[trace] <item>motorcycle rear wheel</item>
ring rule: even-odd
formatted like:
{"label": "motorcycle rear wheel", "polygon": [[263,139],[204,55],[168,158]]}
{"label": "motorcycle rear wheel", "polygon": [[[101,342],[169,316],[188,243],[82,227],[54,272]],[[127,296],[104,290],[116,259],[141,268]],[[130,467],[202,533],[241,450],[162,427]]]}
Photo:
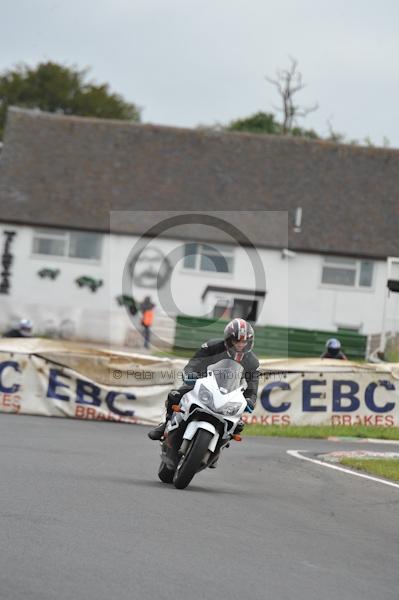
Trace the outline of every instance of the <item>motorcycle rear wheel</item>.
{"label": "motorcycle rear wheel", "polygon": [[214,435],[210,432],[203,429],[199,429],[196,434],[190,448],[176,469],[173,479],[173,483],[177,489],[183,489],[187,487],[200,468],[204,457],[208,449],[209,444]]}

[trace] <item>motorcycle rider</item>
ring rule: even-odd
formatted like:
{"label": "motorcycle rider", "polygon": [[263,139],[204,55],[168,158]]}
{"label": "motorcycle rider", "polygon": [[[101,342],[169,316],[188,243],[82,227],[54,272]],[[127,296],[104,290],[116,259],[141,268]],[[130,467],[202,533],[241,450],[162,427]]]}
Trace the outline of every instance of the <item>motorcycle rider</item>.
{"label": "motorcycle rider", "polygon": [[[184,368],[183,372],[186,379],[194,380],[199,377],[206,375],[207,367],[223,359],[229,358],[241,363],[244,369],[247,386],[244,395],[247,401],[247,411],[252,412],[255,406],[257,396],[259,373],[259,362],[252,350],[254,342],[254,331],[251,325],[243,319],[235,318],[225,327],[223,339],[213,339],[204,343]],[[173,390],[169,393],[165,404],[166,408],[166,420],[148,432],[148,437],[153,440],[161,440],[167,423],[173,414],[172,406],[179,403],[183,395],[194,387],[195,381],[191,383],[186,383],[178,389]],[[240,433],[243,428],[243,424],[239,424],[234,433]]]}
{"label": "motorcycle rider", "polygon": [[342,360],[348,360],[346,356],[342,351],[341,346],[341,342],[335,338],[331,338],[326,341],[325,350],[321,356],[321,358],[326,358]]}
{"label": "motorcycle rider", "polygon": [[3,337],[12,338],[28,338],[32,337],[33,324],[31,320],[26,318],[22,318],[19,322],[17,326],[3,334]]}

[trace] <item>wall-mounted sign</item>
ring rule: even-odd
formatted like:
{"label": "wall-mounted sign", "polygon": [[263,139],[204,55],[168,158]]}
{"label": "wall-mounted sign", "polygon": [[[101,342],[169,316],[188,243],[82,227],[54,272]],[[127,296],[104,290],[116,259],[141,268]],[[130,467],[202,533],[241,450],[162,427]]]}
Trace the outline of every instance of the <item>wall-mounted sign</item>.
{"label": "wall-mounted sign", "polygon": [[13,240],[16,233],[15,231],[4,231],[5,240],[4,245],[1,263],[3,269],[1,273],[0,290],[0,294],[10,294],[10,289],[11,265],[13,261],[13,256],[10,252],[10,248]]}
{"label": "wall-mounted sign", "polygon": [[134,316],[136,313],[137,315],[138,309],[137,304],[133,297],[128,295],[119,295],[119,296],[115,298],[119,306],[123,306],[128,308],[130,313]]}
{"label": "wall-mounted sign", "polygon": [[392,292],[397,293],[399,292],[399,280],[389,279],[387,281],[387,285],[388,289]]}
{"label": "wall-mounted sign", "polygon": [[48,278],[53,280],[57,278],[60,273],[59,269],[44,268],[40,270],[37,273],[40,278]]}
{"label": "wall-mounted sign", "polygon": [[92,292],[96,292],[98,288],[102,286],[104,282],[100,279],[95,279],[91,277],[87,276],[81,276],[75,280],[76,284],[80,287],[88,287]]}

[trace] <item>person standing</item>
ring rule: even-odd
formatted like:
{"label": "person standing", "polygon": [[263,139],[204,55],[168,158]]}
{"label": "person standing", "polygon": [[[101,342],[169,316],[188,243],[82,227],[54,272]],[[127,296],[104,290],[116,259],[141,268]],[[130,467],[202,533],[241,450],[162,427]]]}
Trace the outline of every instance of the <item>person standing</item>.
{"label": "person standing", "polygon": [[151,328],[153,324],[154,316],[154,308],[155,306],[152,302],[150,296],[146,296],[140,306],[141,314],[141,323],[143,328],[144,348],[148,349],[150,345],[151,332]]}
{"label": "person standing", "polygon": [[32,337],[33,324],[30,319],[23,318],[19,322],[16,328],[14,328],[4,333],[3,337],[12,338],[28,338]]}

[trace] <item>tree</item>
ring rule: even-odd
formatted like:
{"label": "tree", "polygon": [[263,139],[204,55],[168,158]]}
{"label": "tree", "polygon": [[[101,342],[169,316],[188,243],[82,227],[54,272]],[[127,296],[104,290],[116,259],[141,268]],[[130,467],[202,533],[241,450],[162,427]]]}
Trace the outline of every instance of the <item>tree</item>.
{"label": "tree", "polygon": [[275,115],[271,113],[258,112],[245,118],[232,121],[225,129],[229,131],[241,131],[253,133],[259,133],[281,135],[282,133],[282,125],[275,120]]}
{"label": "tree", "polygon": [[125,102],[119,94],[111,93],[108,84],[97,85],[91,82],[86,81],[88,69],[81,70],[51,62],[41,63],[33,68],[23,64],[0,75],[0,139],[2,139],[7,109],[11,105],[26,108],[37,108],[44,111],[70,115],[91,116],[106,119],[110,118],[140,122],[140,109],[134,104]]}
{"label": "tree", "polygon": [[[373,146],[372,140],[367,136],[361,140],[347,139],[345,135],[333,129],[330,120],[327,121],[328,135],[322,136],[312,129],[305,129],[297,124],[297,120],[306,116],[318,108],[317,104],[310,107],[301,106],[295,102],[295,95],[305,87],[302,76],[298,69],[298,62],[290,56],[291,63],[288,69],[277,70],[275,79],[266,76],[267,81],[276,87],[281,100],[281,106],[274,108],[283,114],[283,119],[281,123],[272,112],[258,112],[246,117],[234,120],[225,126],[218,124],[210,127],[202,128],[217,131],[237,131],[258,134],[286,135],[314,139],[321,139],[338,144],[362,145]],[[382,145],[386,148],[390,146],[389,139],[384,136]]]}
{"label": "tree", "polygon": [[[327,120],[328,132],[327,141],[330,141],[334,143],[340,144],[344,144],[345,142],[345,135],[333,129],[330,119]],[[355,143],[354,139],[352,143]]]}
{"label": "tree", "polygon": [[295,58],[290,57],[291,64],[288,69],[278,69],[276,73],[276,79],[265,77],[267,81],[276,87],[282,103],[282,107],[274,107],[283,114],[283,134],[291,133],[297,121],[298,117],[305,117],[311,112],[317,110],[318,103],[311,107],[302,107],[294,102],[294,96],[306,86],[302,80],[302,74],[297,70],[298,64]]}
{"label": "tree", "polygon": [[317,105],[307,108],[295,104],[294,97],[299,91],[305,87],[302,81],[302,75],[297,69],[297,61],[290,57],[291,65],[289,69],[281,70],[277,70],[276,79],[265,78],[277,88],[282,102],[282,106],[273,108],[283,113],[283,120],[280,124],[273,113],[258,112],[248,117],[230,122],[224,129],[228,131],[244,131],[252,133],[283,135],[289,135],[314,139],[319,139],[318,134],[312,129],[305,129],[297,125],[297,118],[304,117],[311,112],[317,109]]}
{"label": "tree", "polygon": [[292,128],[289,130],[284,130],[284,125],[276,120],[275,115],[271,113],[258,112],[248,117],[230,122],[224,129],[228,131],[238,131],[261,134],[267,134],[282,135],[289,134],[293,136],[310,138],[311,139],[320,139],[316,132],[312,129],[307,130],[297,126]]}

